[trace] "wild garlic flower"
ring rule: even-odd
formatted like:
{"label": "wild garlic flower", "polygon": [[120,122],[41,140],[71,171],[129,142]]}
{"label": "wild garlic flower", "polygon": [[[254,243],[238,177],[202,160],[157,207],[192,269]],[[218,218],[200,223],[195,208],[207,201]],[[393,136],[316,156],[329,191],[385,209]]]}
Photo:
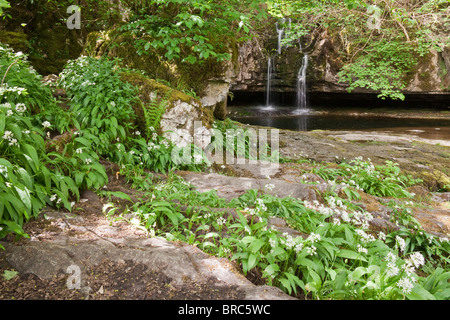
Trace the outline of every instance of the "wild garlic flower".
{"label": "wild garlic flower", "polygon": [[414,285],[411,280],[407,277],[403,277],[397,282],[397,286],[401,289],[404,294],[408,294],[411,293],[412,289],[413,289]]}
{"label": "wild garlic flower", "polygon": [[387,266],[386,275],[388,278],[391,277],[395,276],[399,274],[399,269],[395,262],[396,261],[391,261],[387,263]]}
{"label": "wild garlic flower", "polygon": [[374,241],[377,239],[372,235],[367,233],[361,229],[357,229],[356,232],[361,238],[361,242],[367,244],[365,243],[369,243]]}
{"label": "wild garlic flower", "polygon": [[270,238],[269,240],[269,244],[273,249],[276,245],[276,241],[272,238]]}
{"label": "wild garlic flower", "polygon": [[423,256],[420,252],[415,252],[410,255],[410,260],[415,267],[415,268],[419,268],[421,266],[425,264],[425,260]]}
{"label": "wild garlic flower", "polygon": [[317,251],[316,253],[317,248],[315,246],[311,246],[306,248],[308,254],[312,256],[315,255],[317,255]]}
{"label": "wild garlic flower", "polygon": [[398,236],[396,236],[396,246],[398,246],[399,250],[402,252],[404,252],[406,245],[406,243],[404,239]]}
{"label": "wild garlic flower", "polygon": [[226,223],[226,219],[222,217],[219,217],[216,222],[217,222],[218,225],[221,226],[225,224]]}
{"label": "wild garlic flower", "polygon": [[311,233],[307,239],[308,240],[312,241],[310,242],[313,243],[317,241],[320,241],[321,240],[321,236],[319,234]]}
{"label": "wild garlic flower", "polygon": [[6,130],[2,138],[5,140],[9,141],[9,146],[18,146],[18,140],[14,138],[14,135],[12,131]]}
{"label": "wild garlic flower", "polygon": [[42,124],[43,127],[46,128],[50,127],[51,125],[52,124],[48,121],[44,121]]}
{"label": "wild garlic flower", "polygon": [[360,253],[362,253],[367,254],[368,252],[368,250],[359,244],[357,246],[359,254]]}
{"label": "wild garlic flower", "polygon": [[16,104],[16,111],[19,113],[24,113],[26,110],[27,109],[24,103],[20,103]]}

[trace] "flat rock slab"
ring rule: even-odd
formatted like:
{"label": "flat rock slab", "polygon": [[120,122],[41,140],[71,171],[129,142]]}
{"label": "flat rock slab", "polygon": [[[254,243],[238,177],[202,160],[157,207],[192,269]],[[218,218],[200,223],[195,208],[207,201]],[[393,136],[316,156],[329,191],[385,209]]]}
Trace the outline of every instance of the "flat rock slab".
{"label": "flat rock slab", "polygon": [[218,290],[231,289],[238,293],[244,299],[268,300],[287,299],[294,299],[277,288],[268,286],[256,286],[243,276],[229,260],[210,256],[193,246],[176,242],[170,242],[162,238],[132,239],[100,239],[89,241],[66,237],[64,242],[61,238],[56,242],[31,241],[26,245],[15,245],[5,242],[0,243],[7,249],[0,253],[4,261],[21,274],[33,274],[42,279],[49,280],[63,274],[71,274],[74,269],[80,270],[81,289],[87,292],[91,291],[88,283],[83,282],[83,278],[87,277],[86,270],[93,270],[107,260],[117,264],[123,264],[127,261],[146,266],[144,273],[157,272],[171,279],[170,284],[175,287],[182,287],[187,283],[207,283]]}
{"label": "flat rock slab", "polygon": [[[179,172],[176,172],[200,192],[207,192],[211,190],[216,190],[219,197],[229,199],[237,198],[249,190],[254,189],[260,190],[281,198],[288,197],[311,201],[317,200],[317,191],[321,192],[330,191],[332,186],[323,183],[315,184],[303,184],[294,182],[290,182],[282,179],[274,179],[235,177],[226,176],[215,173]],[[334,191],[338,192],[341,186],[334,186]]]}

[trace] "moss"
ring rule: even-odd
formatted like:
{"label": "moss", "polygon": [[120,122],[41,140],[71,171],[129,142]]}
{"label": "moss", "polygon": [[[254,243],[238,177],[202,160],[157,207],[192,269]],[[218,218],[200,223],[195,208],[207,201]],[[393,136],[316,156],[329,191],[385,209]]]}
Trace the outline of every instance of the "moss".
{"label": "moss", "polygon": [[85,44],[82,51],[81,55],[94,57],[97,56],[98,45],[97,43],[101,38],[102,35],[101,32],[96,31],[88,34]]}
{"label": "moss", "polygon": [[26,34],[20,32],[0,31],[0,43],[7,44],[16,51],[20,51],[23,52],[28,53],[30,49],[30,45],[28,41],[27,36]]}
{"label": "moss", "polygon": [[433,170],[435,171],[422,171],[421,173],[421,177],[424,181],[424,185],[428,187],[431,190],[440,191],[438,190],[450,191],[450,178],[445,174],[437,170]]}
{"label": "moss", "polygon": [[78,37],[75,30],[69,30],[64,26],[55,26],[53,29],[39,30],[39,33],[30,39],[34,51],[30,55],[29,60],[39,74],[46,75],[60,73],[63,69],[68,60],[77,58],[81,52],[83,48],[77,41]]}
{"label": "moss", "polygon": [[[138,54],[135,45],[135,36],[130,32],[119,31],[119,27],[103,32],[95,32],[88,35],[83,54],[96,57],[106,55],[111,58],[119,58],[123,67],[140,70],[144,72],[148,77],[169,83],[171,87],[176,88],[180,91],[194,91],[197,95],[201,95],[206,87],[209,79],[222,76],[227,68],[228,61],[220,62],[213,58],[211,58],[201,63],[191,64],[184,62],[180,60],[168,61],[164,58],[164,51],[154,49],[150,47],[145,54]],[[221,42],[226,43],[222,52],[228,51],[232,57],[232,67],[238,69],[238,47],[235,39],[220,39]],[[153,41],[150,38],[141,40]]]}
{"label": "moss", "polygon": [[123,72],[119,75],[122,81],[129,83],[138,88],[138,94],[139,100],[133,107],[134,110],[137,116],[137,127],[143,132],[147,132],[147,123],[150,119],[147,118],[149,114],[152,114],[151,109],[160,103],[167,103],[166,107],[166,111],[174,107],[175,102],[179,101],[198,106],[200,112],[203,125],[210,127],[214,119],[211,111],[203,108],[200,101],[190,96],[147,77],[141,73],[135,72]]}

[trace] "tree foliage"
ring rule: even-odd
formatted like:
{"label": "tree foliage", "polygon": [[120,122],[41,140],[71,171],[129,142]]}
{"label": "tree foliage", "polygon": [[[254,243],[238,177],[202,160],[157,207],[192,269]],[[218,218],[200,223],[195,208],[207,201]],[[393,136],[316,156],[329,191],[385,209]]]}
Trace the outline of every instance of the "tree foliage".
{"label": "tree foliage", "polygon": [[262,7],[263,0],[248,0],[242,1],[232,0],[219,2],[206,0],[195,1],[181,0],[149,0],[130,3],[133,13],[130,22],[122,27],[122,30],[130,31],[136,39],[136,46],[139,53],[144,54],[152,48],[160,51],[168,60],[177,59],[191,64],[204,61],[210,58],[219,60],[230,59],[230,54],[226,45],[231,39],[240,40],[247,39],[251,26],[251,20],[265,17],[265,12]]}
{"label": "tree foliage", "polygon": [[275,17],[290,17],[293,23],[286,38],[286,45],[302,36],[307,35],[314,39],[321,33],[325,31],[340,41],[341,53],[344,66],[340,73],[340,81],[348,83],[350,92],[357,87],[369,89],[379,92],[380,98],[405,99],[401,91],[407,85],[405,78],[412,70],[418,57],[422,57],[432,50],[441,51],[450,44],[450,37],[449,0],[442,0],[420,1],[421,0],[387,1],[376,0],[372,1],[353,0],[337,1],[333,0],[319,1],[276,0],[269,2],[269,12]]}

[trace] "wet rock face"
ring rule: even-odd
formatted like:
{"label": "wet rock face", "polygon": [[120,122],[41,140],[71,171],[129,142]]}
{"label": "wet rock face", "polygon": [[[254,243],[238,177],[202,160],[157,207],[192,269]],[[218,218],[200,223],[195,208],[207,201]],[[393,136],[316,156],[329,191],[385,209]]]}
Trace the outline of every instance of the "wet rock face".
{"label": "wet rock face", "polygon": [[[275,92],[295,92],[297,76],[304,53],[308,53],[310,65],[307,70],[308,88],[311,93],[347,93],[346,85],[338,82],[338,74],[344,65],[339,53],[343,49],[340,41],[324,31],[317,39],[312,46],[302,51],[295,47],[282,50],[281,54],[272,55],[276,68],[272,87]],[[450,48],[446,48],[441,52],[432,51],[426,57],[417,57],[417,64],[406,78],[407,86],[403,93],[408,94],[448,94],[450,90]],[[267,81],[267,54],[263,54],[261,47],[270,46],[271,39],[258,43],[254,41],[245,43],[240,46],[238,60],[240,69],[235,82],[232,84],[231,91],[236,92],[265,92]],[[356,89],[354,93],[371,93],[366,89]],[[276,38],[276,33],[271,36]]]}

